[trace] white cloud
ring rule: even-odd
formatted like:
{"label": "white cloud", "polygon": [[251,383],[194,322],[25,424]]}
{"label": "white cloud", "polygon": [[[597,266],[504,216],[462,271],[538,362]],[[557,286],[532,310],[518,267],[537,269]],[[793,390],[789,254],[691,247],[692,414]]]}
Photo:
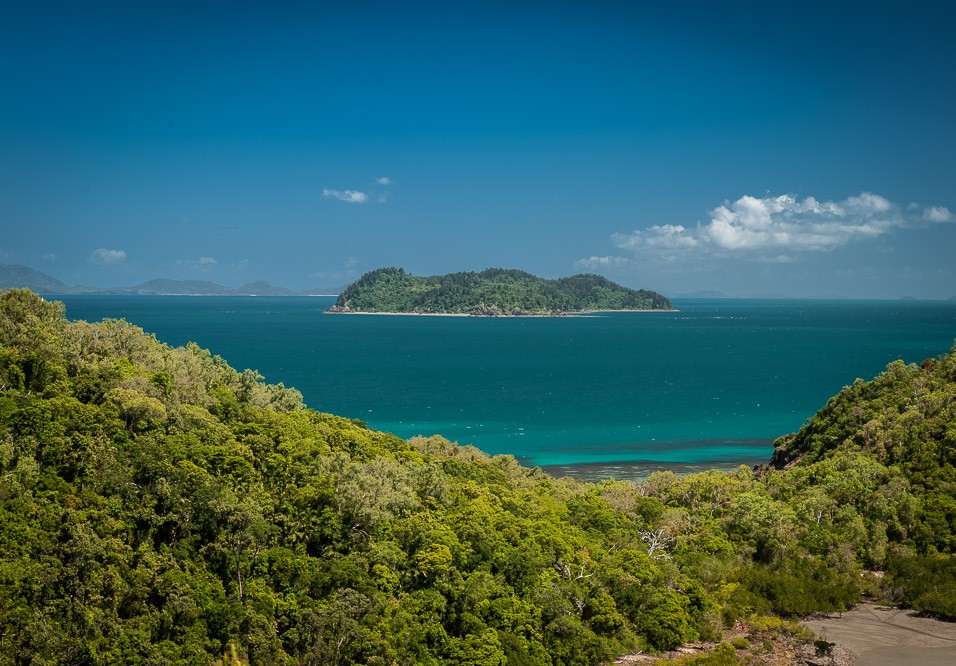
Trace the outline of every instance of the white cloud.
{"label": "white cloud", "polygon": [[612,267],[625,265],[630,262],[629,258],[616,256],[592,256],[590,257],[576,261],[576,266],[581,269],[590,270],[606,269]]}
{"label": "white cloud", "polygon": [[176,263],[178,265],[192,267],[206,267],[215,265],[218,263],[216,259],[212,257],[204,256],[197,259],[185,259],[177,260]]}
{"label": "white cloud", "polygon": [[[802,253],[827,252],[853,242],[881,237],[895,231],[930,223],[956,221],[948,209],[940,206],[926,207],[911,203],[904,208],[877,194],[864,192],[841,201],[821,201],[811,196],[801,199],[791,195],[757,197],[746,195],[731,203],[726,202],[711,211],[708,220],[690,228],[677,224],[655,225],[625,233],[615,233],[610,237],[615,246],[632,252],[643,260],[671,262],[686,258],[706,256],[742,258],[765,263],[791,263]],[[601,256],[580,260],[579,265],[602,267]]]}
{"label": "white cloud", "polygon": [[379,185],[391,185],[395,182],[388,177],[384,176],[377,178],[375,182]]}
{"label": "white cloud", "polygon": [[[894,205],[883,197],[872,193],[865,192],[857,197],[849,197],[846,201],[846,206],[865,212],[875,212],[880,213],[888,211],[895,207]],[[835,206],[835,204],[826,204],[830,206]],[[808,200],[813,199],[810,196]]]}
{"label": "white cloud", "polygon": [[649,248],[668,251],[669,250],[677,251],[697,247],[701,241],[697,238],[682,225],[654,225],[645,230],[636,230],[628,234],[616,233],[611,236],[614,244],[623,249],[636,250],[643,248]]}
{"label": "white cloud", "polygon": [[791,251],[829,251],[857,239],[872,238],[906,225],[906,221],[899,208],[881,196],[870,193],[863,193],[856,197],[851,197],[842,202],[819,202],[811,196],[801,201],[790,195],[759,198],[743,196],[732,204],[719,206],[712,211],[709,223],[700,227],[700,233],[711,245],[722,250],[739,251],[785,249]]}
{"label": "white cloud", "polygon": [[120,250],[113,249],[99,248],[91,253],[90,258],[94,263],[107,264],[114,264],[124,261],[127,257],[125,250],[119,249]]}
{"label": "white cloud", "polygon": [[41,256],[44,261],[48,261],[51,262],[56,261],[57,257],[55,253],[47,253]]}
{"label": "white cloud", "polygon": [[794,258],[788,255],[781,254],[774,256],[762,256],[757,258],[757,261],[764,263],[777,264],[792,263],[794,260]]}
{"label": "white cloud", "polygon": [[923,214],[923,219],[927,221],[937,223],[954,221],[954,216],[946,207],[935,206],[924,209]]}
{"label": "white cloud", "polygon": [[364,203],[368,202],[369,198],[368,194],[364,192],[353,190],[347,190],[341,191],[329,188],[324,188],[322,194],[324,198],[332,198],[349,203]]}

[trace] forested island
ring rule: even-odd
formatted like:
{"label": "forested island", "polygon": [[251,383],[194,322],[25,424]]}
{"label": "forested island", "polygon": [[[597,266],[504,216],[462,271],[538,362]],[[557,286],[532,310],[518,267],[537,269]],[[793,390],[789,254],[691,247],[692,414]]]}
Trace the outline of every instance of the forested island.
{"label": "forested island", "polygon": [[462,272],[426,277],[412,276],[400,268],[382,268],[368,272],[345,289],[329,313],[348,313],[465,314],[480,316],[525,316],[542,315],[557,316],[568,313],[611,310],[670,310],[674,307],[666,297],[651,291],[626,288],[598,275],[583,274],[551,280],[540,278],[520,270],[493,268],[478,272]]}
{"label": "forested island", "polygon": [[233,370],[225,360],[195,345],[173,349],[125,321],[69,322],[60,306],[21,289],[0,293],[0,662],[96,664],[414,664],[596,666],[627,652],[668,650],[691,640],[711,641],[712,651],[682,663],[731,664],[784,647],[825,654],[829,643],[813,640],[792,618],[819,611],[844,610],[865,596],[954,620],[956,610],[956,350],[917,366],[894,362],[876,379],[847,386],[798,432],[777,441],[777,452],[767,468],[687,475],[660,472],[639,483],[620,481],[584,484],[520,466],[512,456],[491,456],[436,436],[404,440],[348,419],[307,409],[295,389],[265,384],[258,372]]}

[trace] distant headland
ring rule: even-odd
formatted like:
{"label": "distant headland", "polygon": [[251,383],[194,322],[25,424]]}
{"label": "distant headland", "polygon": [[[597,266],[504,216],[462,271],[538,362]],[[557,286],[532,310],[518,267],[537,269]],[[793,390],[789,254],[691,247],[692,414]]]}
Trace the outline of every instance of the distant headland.
{"label": "distant headland", "polygon": [[58,296],[65,295],[206,296],[324,296],[338,295],[343,287],[318,288],[298,291],[260,281],[250,282],[235,288],[204,280],[178,280],[161,278],[149,280],[134,286],[100,288],[81,285],[71,286],[50,275],[26,266],[0,263],[0,290],[13,289],[29,289],[37,294]]}
{"label": "distant headland", "polygon": [[669,299],[654,291],[629,289],[598,275],[582,274],[550,280],[515,269],[490,268],[479,272],[462,272],[426,277],[412,276],[400,268],[389,267],[370,271],[345,289],[329,312],[335,314],[400,314],[478,316],[561,316],[575,313],[605,311],[673,311],[673,305]]}

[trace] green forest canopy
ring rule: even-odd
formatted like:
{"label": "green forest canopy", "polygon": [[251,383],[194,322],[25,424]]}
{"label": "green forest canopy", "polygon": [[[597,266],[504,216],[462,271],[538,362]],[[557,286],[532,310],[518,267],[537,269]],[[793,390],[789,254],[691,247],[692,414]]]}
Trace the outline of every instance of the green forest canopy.
{"label": "green forest canopy", "polygon": [[543,279],[522,271],[495,268],[477,272],[463,272],[427,277],[412,276],[400,268],[381,268],[367,273],[346,288],[337,301],[334,311],[479,314],[548,314],[603,310],[667,310],[673,307],[669,299],[652,291],[628,289],[598,275],[584,274],[552,280]]}
{"label": "green forest canopy", "polygon": [[[847,609],[865,591],[941,616],[956,618],[956,349],[919,367],[895,362],[876,380],[847,386],[797,433],[781,439],[773,468],[682,476],[661,472],[640,483],[612,481],[586,485],[522,467],[510,456],[491,457],[435,436],[406,441],[346,419],[306,409],[296,390],[265,384],[255,371],[240,372],[195,344],[173,349],[124,321],[68,322],[61,306],[22,290],[0,293],[0,660],[4,663],[145,664],[208,663],[229,654],[252,664],[526,664],[595,666],[630,650],[665,650],[697,637],[714,639],[734,621]],[[860,575],[872,568],[886,571],[884,579]]]}

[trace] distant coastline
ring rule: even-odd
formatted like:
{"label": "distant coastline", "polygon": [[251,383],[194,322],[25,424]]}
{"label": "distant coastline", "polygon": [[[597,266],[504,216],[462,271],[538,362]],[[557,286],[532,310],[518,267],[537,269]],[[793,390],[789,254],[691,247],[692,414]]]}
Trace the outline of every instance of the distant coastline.
{"label": "distant coastline", "polygon": [[279,286],[260,280],[247,283],[235,288],[204,280],[179,280],[162,278],[152,279],[137,285],[101,288],[82,285],[71,286],[54,277],[26,266],[0,263],[0,290],[24,288],[45,296],[101,296],[106,295],[139,296],[268,296],[276,297],[337,296],[343,288],[329,285],[298,291]]}

